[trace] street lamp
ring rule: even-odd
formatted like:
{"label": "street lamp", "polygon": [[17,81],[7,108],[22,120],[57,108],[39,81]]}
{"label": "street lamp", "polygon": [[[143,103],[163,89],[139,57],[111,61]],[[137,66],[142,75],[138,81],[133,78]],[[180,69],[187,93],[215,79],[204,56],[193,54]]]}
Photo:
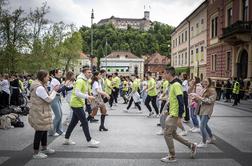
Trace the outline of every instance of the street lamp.
{"label": "street lamp", "polygon": [[94,15],[94,11],[92,8],[91,17],[91,51],[90,55],[91,59],[91,67],[93,67],[93,23]]}

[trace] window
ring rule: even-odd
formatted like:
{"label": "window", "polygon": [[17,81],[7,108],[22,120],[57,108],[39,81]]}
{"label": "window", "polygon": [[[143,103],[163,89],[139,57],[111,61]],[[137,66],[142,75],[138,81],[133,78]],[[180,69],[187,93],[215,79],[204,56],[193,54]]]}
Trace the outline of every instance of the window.
{"label": "window", "polygon": [[196,48],[196,55],[198,52],[198,48]]}
{"label": "window", "polygon": [[184,41],[184,34],[182,32],[182,44]]}
{"label": "window", "polygon": [[179,45],[180,43],[180,35],[179,37]]}
{"label": "window", "polygon": [[119,69],[116,69],[116,72],[119,72]]}
{"label": "window", "polygon": [[121,69],[121,72],[124,72],[124,69]]}
{"label": "window", "polygon": [[184,63],[184,55],[182,53],[181,62],[182,60],[181,64],[183,65]]}
{"label": "window", "polygon": [[108,69],[107,68],[108,72],[109,72],[112,70]]}
{"label": "window", "polygon": [[121,55],[117,55],[117,58],[121,57],[119,56]]}
{"label": "window", "polygon": [[227,11],[227,26],[230,26],[232,23],[232,8],[229,8]]}
{"label": "window", "polygon": [[193,55],[193,50],[191,50],[191,55]]}
{"label": "window", "polygon": [[213,18],[212,17],[211,24],[211,37],[213,38],[217,37],[218,22],[218,17],[217,16]]}
{"label": "window", "polygon": [[242,1],[243,3],[242,7],[243,5],[243,11],[242,9],[243,12],[243,16],[242,14],[243,18],[243,21],[248,21],[248,0],[244,0]]}
{"label": "window", "polygon": [[226,69],[228,72],[231,68],[231,52],[227,52],[227,62]]}
{"label": "window", "polygon": [[193,25],[191,28],[191,31],[193,31]]}
{"label": "window", "polygon": [[129,69],[126,69],[126,72],[129,72]]}
{"label": "window", "polygon": [[199,28],[199,24],[197,22],[196,27],[197,28]]}
{"label": "window", "polygon": [[154,60],[154,63],[158,64],[159,62],[157,58]]}
{"label": "window", "polygon": [[204,19],[202,17],[201,21],[201,24],[204,24]]}
{"label": "window", "polygon": [[185,31],[185,41],[187,41],[187,31]]}
{"label": "window", "polygon": [[177,45],[177,37],[176,39],[176,47]]}
{"label": "window", "polygon": [[212,71],[216,71],[217,60],[217,56],[215,53],[213,56],[212,54],[211,61],[211,69]]}
{"label": "window", "polygon": [[187,52],[185,52],[185,64],[187,64]]}
{"label": "window", "polygon": [[180,54],[178,60],[178,65],[180,65]]}
{"label": "window", "polygon": [[201,47],[201,52],[205,51],[204,50],[204,47],[202,45]]}

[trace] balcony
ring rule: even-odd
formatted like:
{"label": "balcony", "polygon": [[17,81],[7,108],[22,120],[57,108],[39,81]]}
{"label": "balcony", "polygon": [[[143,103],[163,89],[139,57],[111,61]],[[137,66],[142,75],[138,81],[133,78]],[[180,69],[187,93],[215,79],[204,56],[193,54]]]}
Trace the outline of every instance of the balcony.
{"label": "balcony", "polygon": [[223,36],[221,38],[223,41],[229,44],[234,45],[242,43],[251,41],[252,31],[252,21],[245,22],[243,21],[238,21],[233,24],[225,28],[223,28]]}

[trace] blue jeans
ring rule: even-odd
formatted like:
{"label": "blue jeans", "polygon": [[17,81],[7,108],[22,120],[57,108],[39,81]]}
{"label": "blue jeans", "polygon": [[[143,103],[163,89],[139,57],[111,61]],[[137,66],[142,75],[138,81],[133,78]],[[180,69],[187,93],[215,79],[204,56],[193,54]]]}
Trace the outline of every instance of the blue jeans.
{"label": "blue jeans", "polygon": [[193,124],[193,126],[198,128],[199,126],[199,122],[196,114],[195,113],[195,108],[191,107],[190,106],[190,110],[189,108],[191,117]]}
{"label": "blue jeans", "polygon": [[212,136],[212,132],[208,125],[209,118],[208,115],[201,115],[200,118],[200,127],[202,138],[203,139],[202,142],[205,143],[206,143],[207,137],[208,135],[211,139],[213,135]]}
{"label": "blue jeans", "polygon": [[53,135],[53,134],[57,133],[61,135],[63,132],[62,117],[63,116],[62,111],[61,104],[61,100],[59,95],[56,95],[56,96],[52,102],[51,105],[51,107],[53,111],[55,116],[54,115],[53,124],[53,129],[49,131],[49,135]]}
{"label": "blue jeans", "polygon": [[87,141],[89,142],[91,139],[90,133],[89,130],[88,121],[87,121],[85,113],[82,107],[78,108],[75,108],[71,107],[73,111],[73,115],[70,123],[67,129],[65,136],[66,139],[69,139],[72,132],[76,125],[77,125],[78,121],[82,122],[81,123],[82,128]]}

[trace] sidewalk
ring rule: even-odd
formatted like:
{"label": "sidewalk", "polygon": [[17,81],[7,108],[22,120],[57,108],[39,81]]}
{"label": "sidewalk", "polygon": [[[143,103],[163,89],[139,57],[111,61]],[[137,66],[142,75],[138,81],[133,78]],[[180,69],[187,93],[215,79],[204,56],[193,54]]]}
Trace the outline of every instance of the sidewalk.
{"label": "sidewalk", "polygon": [[216,103],[227,106],[228,107],[236,108],[236,109],[249,112],[252,112],[252,99],[244,100],[240,100],[240,103],[236,106],[232,106],[233,104],[233,99],[231,103],[229,102],[225,102],[225,100],[221,99],[220,101],[216,101]]}

